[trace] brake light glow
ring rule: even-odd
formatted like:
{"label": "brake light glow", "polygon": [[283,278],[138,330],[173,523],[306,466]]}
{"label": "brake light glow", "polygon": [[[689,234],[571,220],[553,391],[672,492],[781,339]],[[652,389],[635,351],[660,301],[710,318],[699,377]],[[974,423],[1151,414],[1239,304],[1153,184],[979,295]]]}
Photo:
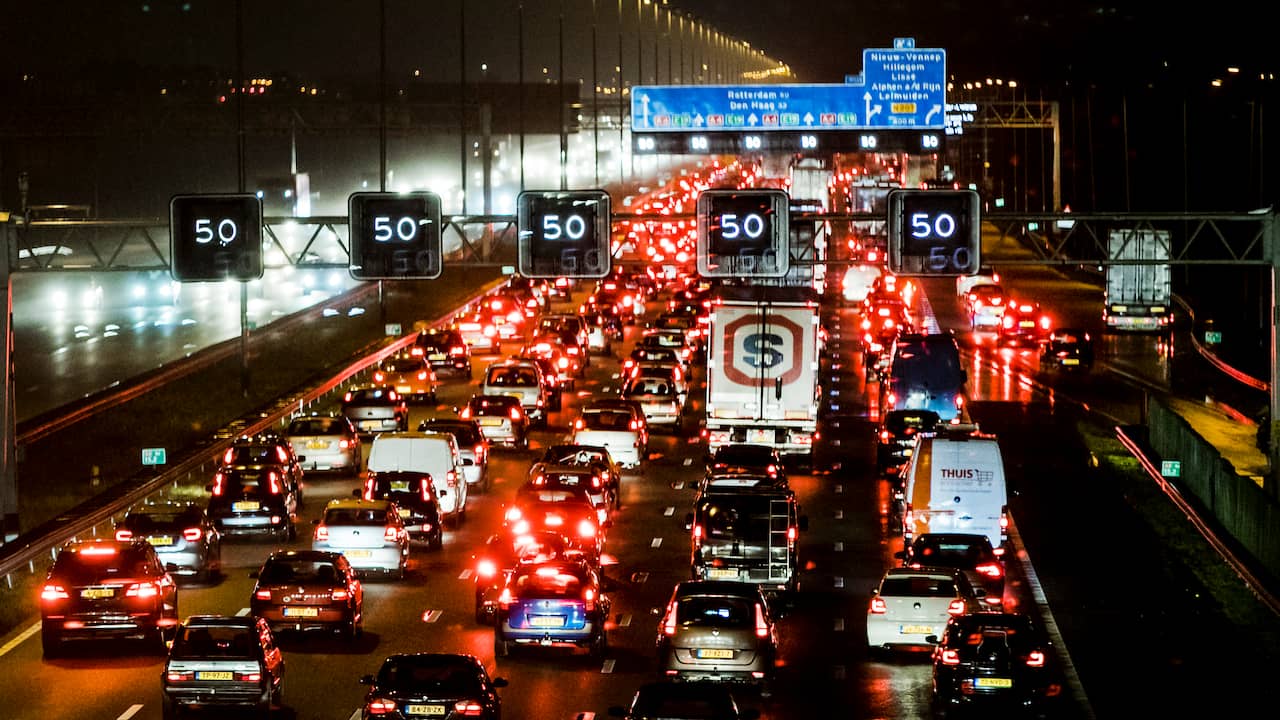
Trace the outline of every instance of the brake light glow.
{"label": "brake light glow", "polygon": [[871,599],[869,607],[869,614],[885,614],[887,611],[887,607],[885,601],[880,596],[876,596]]}
{"label": "brake light glow", "polygon": [[960,662],[958,651],[951,649],[946,649],[941,651],[939,656],[941,665],[958,665]]}
{"label": "brake light glow", "polygon": [[703,529],[701,525],[694,525],[692,529],[692,536],[695,541],[700,540],[703,535]]}
{"label": "brake light glow", "polygon": [[663,623],[663,633],[668,636],[674,636],[676,629],[676,608],[674,602],[669,604]]}
{"label": "brake light glow", "polygon": [[157,597],[159,593],[159,587],[154,583],[148,582],[132,584],[126,591],[126,597],[142,599]]}
{"label": "brake light glow", "polygon": [[577,530],[580,537],[587,538],[595,537],[597,533],[597,529],[595,523],[585,519],[578,524]]}
{"label": "brake light glow", "polygon": [[384,540],[388,542],[395,542],[399,540],[400,534],[400,530],[392,525],[385,528],[384,535]]}
{"label": "brake light glow", "polygon": [[1042,651],[1036,651],[1032,651],[1027,655],[1026,664],[1030,667],[1045,667],[1046,657]]}
{"label": "brake light glow", "polygon": [[269,601],[272,597],[272,592],[268,589],[259,589],[255,591],[255,598],[261,600],[265,600]]}
{"label": "brake light glow", "polygon": [[385,382],[386,375],[383,371],[379,370],[374,373],[373,378],[376,383],[380,383]]}
{"label": "brake light glow", "polygon": [[498,603],[501,609],[509,609],[510,605],[513,601],[513,597],[509,588],[503,588],[503,589],[498,599]]}
{"label": "brake light glow", "polygon": [[185,528],[183,534],[184,539],[190,542],[198,542],[203,536],[203,532],[201,528],[197,527]]}
{"label": "brake light glow", "polygon": [[374,476],[371,474],[366,478],[364,490],[364,499],[369,500],[374,500],[375,484]]}
{"label": "brake light glow", "polygon": [[194,679],[194,671],[178,672],[171,672],[166,673],[165,678],[167,682],[180,682],[189,681]]}
{"label": "brake light glow", "polygon": [[374,698],[369,701],[368,708],[370,715],[385,715],[395,712],[397,705],[394,700],[383,698]]}
{"label": "brake light glow", "polygon": [[514,522],[520,520],[522,517],[522,511],[517,507],[511,507],[506,511],[505,518],[507,522]]}
{"label": "brake light glow", "polygon": [[276,472],[272,471],[268,472],[269,486],[271,494],[281,494],[281,488],[279,484],[279,478]]}
{"label": "brake light glow", "polygon": [[769,635],[769,627],[764,615],[763,607],[758,602],[755,606],[755,633],[758,638],[767,638]]}
{"label": "brake light glow", "polygon": [[794,543],[797,538],[797,526],[790,526],[787,531],[787,535],[788,541]]}
{"label": "brake light glow", "polygon": [[336,588],[331,591],[331,599],[334,601],[344,601],[350,598],[350,592],[345,588]]}
{"label": "brake light glow", "polygon": [[41,593],[41,599],[44,601],[53,601],[65,599],[69,599],[69,593],[62,586],[51,584],[45,585]]}
{"label": "brake light glow", "polygon": [[221,496],[223,493],[223,486],[225,477],[223,473],[219,472],[215,474],[212,490],[212,495],[217,496]]}
{"label": "brake light glow", "polygon": [[477,574],[482,577],[489,578],[496,576],[497,572],[497,565],[493,560],[487,559],[482,559],[477,564]]}
{"label": "brake light glow", "polygon": [[1003,574],[1003,569],[999,563],[982,563],[975,567],[976,572],[986,577],[995,578],[1000,578]]}
{"label": "brake light glow", "polygon": [[583,591],[584,609],[588,611],[593,611],[595,608],[595,590],[588,588]]}
{"label": "brake light glow", "polygon": [[124,529],[116,530],[115,537],[117,541],[127,542],[133,540],[133,534],[130,530]]}
{"label": "brake light glow", "polygon": [[327,526],[323,525],[318,525],[313,534],[315,540],[319,542],[327,542],[329,539],[329,532]]}
{"label": "brake light glow", "polygon": [[109,555],[114,555],[116,551],[115,547],[101,546],[88,546],[80,550],[81,554],[90,556]]}
{"label": "brake light glow", "polygon": [[956,616],[965,614],[966,609],[965,602],[961,599],[957,598],[950,602],[947,610],[948,614]]}
{"label": "brake light glow", "polygon": [[465,717],[478,717],[482,715],[483,711],[483,707],[478,703],[474,701],[456,701],[454,708],[455,715],[459,715]]}

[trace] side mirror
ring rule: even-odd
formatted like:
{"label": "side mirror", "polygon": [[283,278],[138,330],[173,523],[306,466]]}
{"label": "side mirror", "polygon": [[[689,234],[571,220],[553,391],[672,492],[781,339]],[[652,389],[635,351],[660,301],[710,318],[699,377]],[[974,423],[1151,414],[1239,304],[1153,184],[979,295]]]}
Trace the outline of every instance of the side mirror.
{"label": "side mirror", "polygon": [[473,458],[462,458],[462,466],[473,466],[476,464]]}
{"label": "side mirror", "polygon": [[685,530],[692,530],[694,519],[693,513],[688,513],[685,517]]}
{"label": "side mirror", "polygon": [[509,683],[507,679],[503,677],[494,677],[491,682],[494,687],[497,688],[507,687]]}
{"label": "side mirror", "polygon": [[443,498],[447,496],[449,491],[445,490],[439,490],[437,496],[441,498]]}

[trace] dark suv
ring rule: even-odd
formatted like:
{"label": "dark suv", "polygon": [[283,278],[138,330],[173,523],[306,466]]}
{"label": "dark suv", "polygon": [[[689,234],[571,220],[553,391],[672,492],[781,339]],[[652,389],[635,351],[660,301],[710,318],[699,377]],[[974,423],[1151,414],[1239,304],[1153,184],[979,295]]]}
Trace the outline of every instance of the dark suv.
{"label": "dark suv", "polygon": [[205,488],[211,493],[206,512],[222,535],[266,535],[275,539],[293,540],[295,536],[294,522],[299,506],[297,488],[287,482],[276,467],[265,466],[253,468],[223,468],[216,473],[212,484]]}
{"label": "dark suv", "polygon": [[60,549],[41,591],[41,638],[45,658],[53,658],[61,654],[64,641],[117,638],[140,639],[156,652],[163,652],[178,622],[177,599],[178,588],[151,545],[142,540],[126,541],[96,539],[69,542]]}
{"label": "dark suv", "polygon": [[378,472],[370,471],[366,476],[364,489],[353,491],[353,495],[368,500],[389,500],[395,503],[399,514],[411,537],[425,542],[434,550],[442,547],[443,536],[439,505],[433,487],[432,477],[428,472],[412,471],[388,471]]}
{"label": "dark suv", "polygon": [[471,361],[471,348],[457,329],[433,329],[421,331],[410,350],[411,355],[423,356],[433,369],[450,369],[455,373],[470,376],[472,370]]}
{"label": "dark suv", "polygon": [[282,483],[289,486],[296,495],[299,506],[303,503],[303,489],[304,471],[292,444],[287,437],[271,432],[266,432],[255,435],[238,437],[222,455],[220,469],[251,470],[265,468],[275,468],[280,475]]}
{"label": "dark suv", "polygon": [[193,503],[165,501],[142,503],[131,507],[125,516],[115,524],[115,538],[120,541],[143,540],[154,548],[167,569],[174,575],[191,576],[198,582],[207,582],[221,571],[221,535],[203,508]]}

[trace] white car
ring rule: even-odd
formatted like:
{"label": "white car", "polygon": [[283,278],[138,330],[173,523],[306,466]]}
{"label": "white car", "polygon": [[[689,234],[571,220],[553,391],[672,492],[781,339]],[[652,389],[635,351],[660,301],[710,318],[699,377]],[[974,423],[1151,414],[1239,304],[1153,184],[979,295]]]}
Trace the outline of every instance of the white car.
{"label": "white car", "polygon": [[682,409],[687,402],[689,390],[688,383],[688,376],[681,364],[675,362],[655,361],[638,361],[628,372],[627,379],[635,379],[654,378],[671,384],[679,398]]}
{"label": "white car", "polygon": [[861,305],[865,300],[875,282],[883,275],[882,269],[876,265],[852,265],[846,271],[842,283],[843,298],[849,303]]}
{"label": "white car", "polygon": [[394,502],[387,500],[368,500],[352,498],[333,500],[327,505],[321,518],[315,521],[312,544],[312,550],[341,552],[353,568],[360,572],[377,571],[396,579],[403,579],[407,567],[410,549],[410,537]]}
{"label": "white car", "polygon": [[963,275],[956,278],[956,293],[957,297],[962,299],[966,297],[972,287],[978,284],[997,284],[1001,281],[999,275],[991,267],[983,265],[976,275]]}
{"label": "white car", "polygon": [[868,647],[873,651],[922,648],[930,648],[934,645],[928,638],[941,636],[950,617],[980,611],[983,590],[974,588],[962,570],[950,568],[891,568],[885,573],[871,599],[868,609],[866,627]]}
{"label": "white car", "polygon": [[623,407],[593,406],[589,404],[582,409],[580,417],[575,420],[569,442],[573,444],[606,447],[613,458],[624,468],[638,467],[646,452],[643,416],[638,421],[630,409]]}

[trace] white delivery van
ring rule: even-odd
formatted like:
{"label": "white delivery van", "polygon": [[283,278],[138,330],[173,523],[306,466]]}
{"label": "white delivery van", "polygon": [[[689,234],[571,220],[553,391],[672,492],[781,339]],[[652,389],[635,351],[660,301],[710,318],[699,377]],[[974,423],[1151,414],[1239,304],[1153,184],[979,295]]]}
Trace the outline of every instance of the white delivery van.
{"label": "white delivery van", "polygon": [[455,437],[449,433],[407,432],[381,433],[375,437],[366,466],[369,473],[399,471],[425,472],[430,474],[443,520],[460,521],[466,510],[467,484],[464,479],[462,459]]}
{"label": "white delivery van", "polygon": [[1000,554],[1007,537],[1007,497],[1005,471],[998,441],[994,435],[978,433],[943,432],[936,435],[919,437],[906,472],[905,505],[903,515],[904,540],[909,544],[919,534],[930,532],[985,534]]}

